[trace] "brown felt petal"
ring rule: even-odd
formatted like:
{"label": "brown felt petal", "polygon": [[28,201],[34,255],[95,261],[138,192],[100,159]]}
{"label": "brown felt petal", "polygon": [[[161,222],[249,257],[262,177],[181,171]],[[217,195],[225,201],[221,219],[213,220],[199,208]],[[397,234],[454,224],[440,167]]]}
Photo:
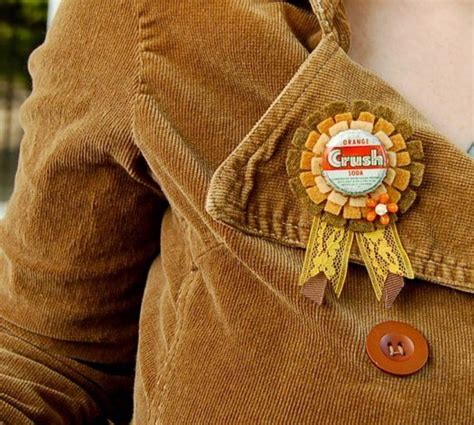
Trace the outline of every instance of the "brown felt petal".
{"label": "brown felt petal", "polygon": [[323,203],[317,204],[311,200],[307,193],[305,197],[300,198],[300,202],[302,203],[303,208],[313,215],[319,215],[323,209],[324,205]]}
{"label": "brown felt petal", "polygon": [[411,206],[414,202],[417,196],[416,192],[410,189],[408,189],[404,191],[403,190],[402,195],[400,200],[398,203],[399,208],[399,212],[402,214],[406,212]]}
{"label": "brown felt petal", "polygon": [[302,198],[306,196],[306,192],[304,186],[303,186],[299,177],[295,177],[290,179],[289,180],[290,188],[297,198]]}
{"label": "brown felt petal", "polygon": [[372,104],[369,102],[365,100],[355,100],[354,102],[353,100],[351,111],[354,118],[354,119],[358,119],[361,112],[372,112]]}
{"label": "brown felt petal", "polygon": [[423,179],[424,172],[425,168],[425,165],[421,163],[417,162],[412,162],[407,166],[403,168],[407,170],[411,173],[410,185],[416,187],[420,186]]}
{"label": "brown felt petal", "polygon": [[374,114],[379,117],[380,117],[389,122],[392,122],[394,118],[394,111],[390,108],[384,105],[377,105],[374,109]]}
{"label": "brown felt petal", "polygon": [[324,204],[320,204],[318,205],[310,199],[306,191],[301,182],[299,177],[296,177],[289,180],[290,187],[292,191],[299,200],[305,209],[309,211],[312,215],[318,215],[321,211]]}
{"label": "brown felt petal", "polygon": [[311,131],[307,129],[302,127],[298,127],[300,128],[297,128],[293,136],[292,141],[292,145],[299,149],[303,149],[303,145],[304,146],[308,136],[310,132]]}
{"label": "brown felt petal", "polygon": [[407,121],[403,120],[398,122],[397,122],[395,126],[398,132],[401,134],[405,141],[411,137],[413,133],[413,129],[411,125]]}
{"label": "brown felt petal", "polygon": [[411,158],[415,160],[422,160],[424,157],[424,155],[422,143],[420,140],[413,140],[406,143],[406,146]]}
{"label": "brown felt petal", "polygon": [[329,103],[325,108],[324,110],[326,114],[326,116],[333,116],[337,114],[343,113],[348,111],[348,107],[347,103],[341,101],[337,101],[335,102]]}
{"label": "brown felt petal", "polygon": [[335,215],[329,212],[324,212],[321,217],[321,220],[330,224],[336,227],[343,227],[347,222],[348,221],[341,216],[343,215]]}
{"label": "brown felt petal", "polygon": [[324,113],[322,111],[318,110],[317,110],[308,115],[304,120],[304,122],[307,126],[313,130],[317,130],[317,124],[322,121],[325,117]]}
{"label": "brown felt petal", "polygon": [[299,165],[300,167],[300,151],[296,149],[289,149],[287,154],[286,165],[287,172],[289,176],[294,177],[298,176],[298,175],[300,171]]}
{"label": "brown felt petal", "polygon": [[353,219],[349,221],[348,229],[355,232],[370,232],[375,230],[375,225],[371,222],[366,221],[368,220],[362,219]]}
{"label": "brown felt petal", "polygon": [[301,293],[314,302],[318,305],[321,305],[323,300],[326,287],[328,282],[324,274],[320,272],[316,275],[309,278],[304,284],[302,288]]}

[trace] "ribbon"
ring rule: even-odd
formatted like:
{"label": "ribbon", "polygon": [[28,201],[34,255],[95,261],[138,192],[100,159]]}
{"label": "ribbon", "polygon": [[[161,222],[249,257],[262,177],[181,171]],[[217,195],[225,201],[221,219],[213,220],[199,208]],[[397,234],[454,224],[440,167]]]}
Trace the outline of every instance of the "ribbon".
{"label": "ribbon", "polygon": [[347,273],[350,251],[354,238],[354,234],[365,265],[367,269],[377,300],[384,298],[386,307],[390,307],[404,285],[403,278],[414,278],[412,266],[399,238],[396,225],[393,223],[371,232],[354,232],[344,227],[337,227],[321,220],[319,216],[314,216],[313,219],[301,274],[299,280],[299,285],[303,286],[303,293],[317,303],[321,304],[327,281],[331,284],[338,298],[341,294]]}

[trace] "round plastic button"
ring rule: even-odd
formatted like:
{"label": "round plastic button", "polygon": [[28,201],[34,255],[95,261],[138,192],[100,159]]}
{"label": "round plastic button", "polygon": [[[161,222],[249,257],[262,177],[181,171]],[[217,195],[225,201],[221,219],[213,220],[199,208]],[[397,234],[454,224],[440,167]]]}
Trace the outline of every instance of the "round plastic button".
{"label": "round plastic button", "polygon": [[366,345],[366,351],[371,361],[380,369],[390,374],[403,376],[412,374],[420,370],[427,362],[429,351],[427,341],[419,331],[408,324],[396,321],[388,321],[376,325],[370,332],[367,338]]}

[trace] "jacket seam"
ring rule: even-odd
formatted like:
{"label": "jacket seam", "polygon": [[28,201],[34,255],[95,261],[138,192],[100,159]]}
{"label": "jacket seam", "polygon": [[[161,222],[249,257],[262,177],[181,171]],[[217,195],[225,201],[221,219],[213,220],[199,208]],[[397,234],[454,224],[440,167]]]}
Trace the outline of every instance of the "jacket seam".
{"label": "jacket seam", "polygon": [[[150,396],[150,402],[147,414],[147,421],[151,423],[151,419],[156,419],[156,414],[159,414],[164,402],[163,397],[168,386],[170,376],[174,370],[173,360],[174,360],[180,347],[187,317],[187,307],[193,291],[193,284],[201,273],[200,269],[196,268],[191,270],[183,279],[178,299],[178,307],[180,314],[175,322],[176,327],[170,348],[158,373],[158,376]],[[153,411],[158,395],[160,398],[156,411]]]}

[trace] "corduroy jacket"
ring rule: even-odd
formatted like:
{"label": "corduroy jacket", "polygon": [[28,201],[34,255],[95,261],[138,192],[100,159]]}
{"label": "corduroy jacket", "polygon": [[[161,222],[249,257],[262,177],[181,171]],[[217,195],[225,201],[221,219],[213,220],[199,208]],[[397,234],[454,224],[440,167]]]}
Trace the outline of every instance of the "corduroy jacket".
{"label": "corduroy jacket", "polygon": [[[350,29],[343,5],[337,0],[299,2],[260,0],[155,1],[149,0],[64,0],[42,45],[33,51],[27,63],[34,89],[20,109],[24,133],[14,193],[0,225],[0,424],[83,424],[115,422],[138,424],[473,424],[473,312],[473,163],[391,86],[349,58]],[[352,249],[345,287],[339,299],[329,290],[321,307],[302,295],[298,282],[312,219],[290,189],[284,161],[294,132],[308,113],[330,102],[358,99],[380,102],[411,122],[424,147],[426,171],[416,204],[398,223],[400,237],[413,265],[415,280],[410,280],[390,310],[376,300],[356,246]],[[365,353],[366,336],[374,326],[389,319],[409,323],[425,336],[430,349],[428,364],[411,377],[392,376],[376,368]]]}

